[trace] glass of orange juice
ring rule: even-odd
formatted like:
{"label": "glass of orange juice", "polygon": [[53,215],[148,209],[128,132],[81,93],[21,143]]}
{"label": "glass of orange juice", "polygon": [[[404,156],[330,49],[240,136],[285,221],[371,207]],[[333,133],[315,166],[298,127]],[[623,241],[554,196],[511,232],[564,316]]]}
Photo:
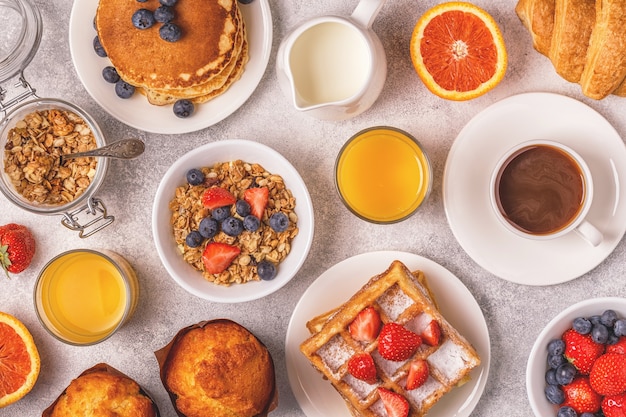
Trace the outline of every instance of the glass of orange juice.
{"label": "glass of orange juice", "polygon": [[104,250],[102,252],[85,249],[67,251],[55,257],[43,268],[37,279],[34,291],[35,307],[39,320],[54,337],[69,344],[78,345],[91,345],[107,339],[131,317],[137,305],[139,289],[137,277],[132,267],[122,256],[112,251]]}
{"label": "glass of orange juice", "polygon": [[408,133],[394,127],[380,126],[362,130],[348,140],[339,152],[335,167],[335,178],[336,186],[343,202],[349,210],[359,217],[370,222],[382,224],[399,222],[412,215],[428,196],[432,187],[432,171],[429,159],[418,141]]}

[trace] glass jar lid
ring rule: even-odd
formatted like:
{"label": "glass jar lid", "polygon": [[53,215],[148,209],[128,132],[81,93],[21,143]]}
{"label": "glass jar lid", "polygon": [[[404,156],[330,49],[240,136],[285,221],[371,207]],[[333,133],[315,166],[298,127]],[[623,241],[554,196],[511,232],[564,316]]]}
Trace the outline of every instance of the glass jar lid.
{"label": "glass jar lid", "polygon": [[4,29],[0,30],[0,83],[9,80],[24,70],[34,56],[40,43],[42,34],[42,19],[38,9],[32,0],[0,0],[0,27]]}

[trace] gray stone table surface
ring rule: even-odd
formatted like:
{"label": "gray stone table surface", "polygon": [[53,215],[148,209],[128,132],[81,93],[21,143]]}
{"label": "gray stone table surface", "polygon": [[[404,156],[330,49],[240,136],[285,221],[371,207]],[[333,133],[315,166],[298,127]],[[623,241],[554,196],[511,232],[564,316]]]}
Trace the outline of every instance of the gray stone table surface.
{"label": "gray stone table surface", "polygon": [[[579,87],[558,77],[549,61],[532,48],[530,38],[514,12],[515,0],[477,0],[473,2],[489,11],[500,25],[508,49],[509,65],[504,81],[488,94],[467,102],[446,101],[431,94],[416,75],[409,57],[409,41],[416,20],[438,1],[387,0],[373,26],[388,55],[388,76],[383,92],[370,110],[345,122],[321,121],[295,111],[280,90],[276,74],[276,52],[281,39],[297,24],[314,16],[330,14],[348,16],[356,6],[357,0],[270,0],[274,34],[270,62],[255,92],[239,109],[221,122],[197,132],[178,135],[154,134],[136,130],[113,118],[94,101],[79,80],[70,55],[68,33],[72,2],[68,0],[36,1],[45,22],[41,47],[24,74],[42,97],[59,97],[77,104],[94,116],[109,139],[136,136],[146,141],[146,152],[133,162],[112,161],[107,178],[99,193],[116,220],[110,227],[85,240],[60,225],[60,218],[25,213],[0,196],[0,223],[19,222],[31,227],[37,239],[38,250],[31,268],[11,279],[0,278],[0,310],[16,315],[30,328],[42,356],[41,373],[34,390],[20,402],[0,410],[0,417],[38,416],[80,372],[99,362],[106,362],[136,379],[154,395],[163,417],[176,415],[158,377],[158,366],[152,353],[166,344],[180,328],[203,320],[226,317],[245,325],[266,343],[275,360],[279,390],[279,405],[272,416],[304,416],[290,388],[285,359],[285,338],[291,314],[304,291],[329,267],[356,254],[381,250],[407,251],[429,258],[451,271],[471,291],[484,313],[491,339],[491,368],[484,392],[471,416],[532,416],[525,389],[525,364],[536,336],[550,319],[574,302],[597,296],[624,296],[625,245],[623,239],[606,259],[591,271],[563,284],[547,286],[526,286],[503,280],[482,268],[466,253],[454,237],[445,214],[442,193],[443,172],[448,153],[458,133],[471,118],[492,103],[515,94],[540,91],[558,93],[582,101],[606,117],[622,137],[626,132],[626,99],[611,96],[599,102],[582,96]],[[152,202],[161,177],[180,156],[204,143],[244,137],[270,146],[282,153],[300,172],[311,194],[315,216],[315,234],[310,254],[297,275],[281,290],[260,300],[233,305],[212,303],[193,296],[177,285],[162,266],[153,243],[151,228]],[[126,257],[137,271],[141,287],[140,305],[131,320],[109,340],[87,348],[65,345],[49,335],[37,321],[32,299],[33,286],[40,269],[55,255],[73,248],[113,249]],[[376,125],[392,125],[414,134],[427,149],[435,172],[431,196],[417,214],[399,224],[377,226],[358,219],[341,204],[333,184],[334,160],[344,141],[359,130]]]}

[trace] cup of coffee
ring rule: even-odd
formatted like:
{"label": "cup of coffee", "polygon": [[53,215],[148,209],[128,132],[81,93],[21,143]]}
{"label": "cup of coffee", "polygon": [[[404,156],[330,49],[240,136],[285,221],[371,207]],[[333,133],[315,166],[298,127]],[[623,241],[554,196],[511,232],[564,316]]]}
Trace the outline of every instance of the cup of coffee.
{"label": "cup of coffee", "polygon": [[533,140],[519,144],[508,151],[498,162],[493,172],[490,185],[492,206],[497,217],[507,229],[519,236],[537,240],[553,239],[575,231],[593,246],[597,246],[604,240],[601,232],[586,219],[593,200],[593,184],[591,172],[582,157],[569,147],[555,141],[543,140]]}

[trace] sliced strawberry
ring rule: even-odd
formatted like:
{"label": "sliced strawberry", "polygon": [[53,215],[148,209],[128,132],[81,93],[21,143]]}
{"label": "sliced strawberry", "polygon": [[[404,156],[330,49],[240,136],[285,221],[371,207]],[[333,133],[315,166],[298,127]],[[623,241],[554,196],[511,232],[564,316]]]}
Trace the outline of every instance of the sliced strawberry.
{"label": "sliced strawberry", "polygon": [[417,388],[421,386],[425,383],[428,378],[429,374],[429,368],[428,364],[425,360],[421,359],[416,359],[411,362],[409,367],[409,371],[407,376],[406,387],[407,390],[412,390]]}
{"label": "sliced strawberry", "polygon": [[590,334],[583,335],[578,333],[573,329],[569,329],[563,334],[562,339],[565,343],[565,356],[578,370],[582,375],[588,375],[595,360],[604,353],[604,345],[596,343],[593,341]]}
{"label": "sliced strawberry", "polygon": [[583,376],[578,376],[570,384],[563,386],[563,391],[565,395],[565,402],[561,405],[572,407],[579,415],[586,412],[590,413],[594,413],[600,410],[602,398],[598,393],[593,390],[587,377]]}
{"label": "sliced strawberry", "polygon": [[379,387],[377,391],[389,417],[407,417],[409,413],[409,404],[407,400],[401,395],[390,390],[385,388]]}
{"label": "sliced strawberry", "polygon": [[243,199],[250,204],[251,208],[251,214],[260,219],[262,219],[265,210],[268,202],[269,196],[269,189],[266,187],[256,187],[252,188],[249,188],[244,191]]}
{"label": "sliced strawberry", "polygon": [[348,372],[353,376],[370,384],[376,383],[377,379],[377,373],[373,359],[369,353],[357,353],[350,358],[348,362]]}
{"label": "sliced strawberry", "polygon": [[379,342],[378,349],[381,356],[386,359],[394,361],[402,361],[407,359],[413,355],[422,342],[421,337],[417,334],[396,323],[385,323],[379,335]]}
{"label": "sliced strawberry", "polygon": [[240,254],[241,250],[239,247],[223,243],[211,242],[207,244],[202,256],[202,260],[206,271],[211,274],[218,274],[227,269],[235,258]]}
{"label": "sliced strawberry", "polygon": [[626,394],[620,394],[622,395],[609,396],[605,396],[602,401],[601,409],[605,417],[626,417]]}
{"label": "sliced strawberry", "polygon": [[593,365],[589,374],[591,386],[594,390],[601,395],[617,395],[626,392],[626,355],[618,353],[606,353],[598,358]]}
{"label": "sliced strawberry", "polygon": [[431,346],[436,346],[439,344],[441,335],[441,330],[440,326],[438,322],[434,320],[432,320],[423,331],[420,335],[425,343]]}
{"label": "sliced strawberry", "polygon": [[375,340],[379,333],[382,325],[382,322],[378,311],[371,306],[369,306],[359,312],[359,313],[349,326],[349,331],[352,337],[356,340],[366,342],[371,342]]}
{"label": "sliced strawberry", "polygon": [[228,206],[233,204],[236,202],[236,198],[227,190],[218,186],[213,186],[215,187],[208,188],[204,193],[202,197],[202,202],[204,206],[212,210],[213,209],[220,207]]}

